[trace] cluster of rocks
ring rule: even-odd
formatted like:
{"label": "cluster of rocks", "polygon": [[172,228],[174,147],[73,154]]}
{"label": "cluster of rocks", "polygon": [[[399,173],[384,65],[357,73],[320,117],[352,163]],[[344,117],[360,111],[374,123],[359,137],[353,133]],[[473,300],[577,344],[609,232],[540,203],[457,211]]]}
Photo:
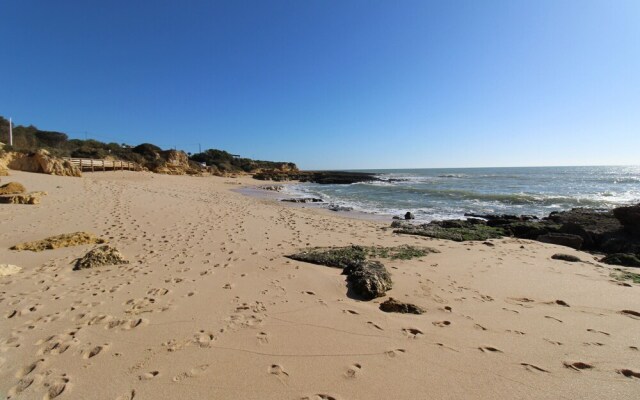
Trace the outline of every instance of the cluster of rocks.
{"label": "cluster of rocks", "polygon": [[350,291],[361,299],[369,300],[384,296],[393,286],[390,274],[382,263],[374,258],[385,258],[406,260],[427,255],[438,251],[425,247],[404,246],[390,247],[370,247],[353,245],[345,247],[313,248],[305,249],[295,254],[286,256],[294,260],[343,269],[342,275],[346,275]]}
{"label": "cluster of rocks", "polygon": [[200,175],[206,172],[211,172],[196,162],[190,161],[188,155],[183,151],[171,150],[157,152],[157,162],[149,164],[151,172],[170,175]]}
{"label": "cluster of rocks", "polygon": [[20,153],[11,153],[11,160],[7,163],[10,169],[28,172],[41,173],[53,175],[64,176],[79,177],[82,175],[80,169],[69,161],[53,156],[46,149],[40,149],[34,152],[26,154]]}
{"label": "cluster of rocks", "polygon": [[398,220],[391,223],[395,233],[418,235],[457,241],[476,240],[484,241],[488,239],[508,236],[534,240],[570,247],[575,249],[607,254],[602,261],[606,263],[629,266],[640,266],[640,204],[632,206],[620,207],[610,210],[576,208],[569,211],[553,212],[547,217],[540,219],[534,216],[496,215],[466,214],[467,220],[455,220],[435,221],[424,224],[413,224]]}
{"label": "cluster of rocks", "polygon": [[83,256],[75,261],[73,270],[89,269],[96,267],[109,265],[128,264],[129,262],[117,249],[108,245],[104,245],[93,249]]}
{"label": "cluster of rocks", "polygon": [[27,193],[25,187],[21,184],[17,182],[10,182],[1,186],[0,187],[0,204],[28,204],[32,205],[39,204],[42,196],[46,195],[46,192],[35,192]]}
{"label": "cluster of rocks", "polygon": [[391,289],[393,284],[390,275],[383,264],[377,261],[372,261],[367,259],[367,252],[365,248],[360,246],[351,246],[340,248],[315,248],[307,249],[295,254],[286,257],[299,261],[343,269],[343,275],[347,275],[347,280],[349,285],[349,289],[355,294],[363,299],[368,300],[375,298],[384,296],[387,290]]}
{"label": "cluster of rocks", "polygon": [[105,243],[105,240],[97,237],[91,233],[83,232],[74,232],[76,233],[63,234],[49,237],[41,240],[22,243],[13,246],[9,249],[21,251],[26,250],[37,252],[54,249],[89,244],[100,244]]}
{"label": "cluster of rocks", "polygon": [[280,200],[283,202],[300,203],[318,203],[323,202],[323,200],[318,198],[306,197],[302,198],[289,198]]}
{"label": "cluster of rocks", "polygon": [[363,182],[380,181],[374,174],[369,173],[336,171],[302,171],[294,170],[290,171],[274,170],[262,171],[253,175],[253,178],[260,180],[281,181],[290,181],[309,182],[321,184],[349,184]]}

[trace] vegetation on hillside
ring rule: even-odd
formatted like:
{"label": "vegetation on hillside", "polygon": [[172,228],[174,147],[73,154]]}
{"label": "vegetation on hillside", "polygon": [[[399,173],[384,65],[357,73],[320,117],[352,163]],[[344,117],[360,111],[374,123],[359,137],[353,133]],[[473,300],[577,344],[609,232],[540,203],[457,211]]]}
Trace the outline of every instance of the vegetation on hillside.
{"label": "vegetation on hillside", "polygon": [[[152,170],[159,165],[167,161],[169,153],[154,144],[143,143],[136,146],[114,143],[106,143],[91,139],[86,140],[70,139],[66,133],[40,130],[33,125],[25,126],[18,125],[13,127],[13,146],[8,146],[9,140],[9,121],[0,115],[0,142],[5,143],[4,150],[30,153],[40,149],[45,149],[55,156],[64,157],[100,159],[109,158],[135,162]],[[210,149],[203,152],[188,156],[191,162],[200,164],[204,163],[214,171],[225,173],[250,172],[267,169],[292,170],[297,169],[294,163],[262,161],[238,157],[221,150]]]}

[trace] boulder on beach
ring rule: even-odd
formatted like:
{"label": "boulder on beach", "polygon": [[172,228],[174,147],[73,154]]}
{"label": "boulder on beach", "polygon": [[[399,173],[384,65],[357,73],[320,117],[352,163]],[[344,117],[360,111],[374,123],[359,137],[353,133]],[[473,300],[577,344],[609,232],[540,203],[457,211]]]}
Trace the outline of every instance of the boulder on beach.
{"label": "boulder on beach", "polygon": [[83,256],[83,257],[76,260],[73,270],[87,269],[102,266],[111,265],[128,264],[129,262],[117,249],[108,245],[104,245],[93,249]]}
{"label": "boulder on beach", "polygon": [[625,230],[631,234],[636,235],[640,235],[640,204],[636,204],[638,205],[623,207],[619,207],[613,210],[614,215],[620,222],[624,227]]}
{"label": "boulder on beach", "polygon": [[370,300],[375,298],[384,296],[388,290],[392,289],[392,281],[390,275],[384,265],[380,262],[367,260],[349,269],[347,279],[351,290],[358,296],[366,300]]}
{"label": "boulder on beach", "polygon": [[26,188],[21,184],[17,182],[10,182],[0,186],[0,195],[17,194],[25,193],[26,192]]}
{"label": "boulder on beach", "polygon": [[616,265],[632,267],[640,267],[640,259],[637,255],[625,253],[613,253],[615,254],[610,254],[601,259],[601,262],[612,265]]}
{"label": "boulder on beach", "polygon": [[318,198],[313,198],[308,197],[304,198],[294,198],[282,199],[281,202],[302,203],[314,203],[323,202],[323,200]]}
{"label": "boulder on beach", "polygon": [[554,244],[573,248],[578,250],[582,247],[583,241],[582,237],[573,234],[555,233],[550,233],[538,236],[536,240],[545,243]]}
{"label": "boulder on beach", "polygon": [[5,195],[0,195],[0,204],[23,204],[34,205],[39,204],[42,196],[47,195],[47,192],[32,192],[30,193],[15,194]]}
{"label": "boulder on beach", "polygon": [[392,313],[390,312],[399,313],[422,314],[426,312],[426,310],[416,305],[410,303],[406,303],[398,301],[393,298],[390,298],[384,302],[380,304],[379,309],[385,312]]}
{"label": "boulder on beach", "polygon": [[396,220],[391,224],[392,228],[395,228],[394,233],[407,234],[443,239],[461,242],[462,241],[483,241],[494,238],[500,238],[505,236],[505,232],[502,228],[488,226],[484,221],[477,220],[469,221],[450,220],[442,221],[433,221],[427,224],[415,225]]}
{"label": "boulder on beach", "polygon": [[29,172],[43,173],[52,175],[65,176],[80,177],[81,173],[80,169],[69,161],[58,158],[50,155],[49,151],[42,149],[40,149],[35,152],[28,154],[19,154],[15,156],[8,166],[12,169]]}
{"label": "boulder on beach", "polygon": [[411,220],[415,219],[415,218],[414,214],[410,212],[406,212],[404,216],[404,219],[407,220]]}
{"label": "boulder on beach", "polygon": [[565,261],[570,262],[579,262],[582,260],[581,259],[575,256],[561,253],[557,253],[551,256],[552,259]]}
{"label": "boulder on beach", "polygon": [[12,275],[18,273],[22,268],[18,266],[10,264],[0,264],[0,277],[2,277]]}
{"label": "boulder on beach", "polygon": [[105,240],[97,237],[91,233],[83,232],[76,232],[74,233],[57,235],[46,238],[42,240],[18,244],[10,248],[12,250],[19,250],[17,251],[27,250],[37,252],[49,249],[54,249],[89,244],[100,244],[105,243]]}
{"label": "boulder on beach", "polygon": [[348,247],[325,248],[309,248],[292,255],[286,256],[294,260],[343,269],[355,266],[365,261],[367,257],[367,252],[365,248],[361,246],[346,246]]}

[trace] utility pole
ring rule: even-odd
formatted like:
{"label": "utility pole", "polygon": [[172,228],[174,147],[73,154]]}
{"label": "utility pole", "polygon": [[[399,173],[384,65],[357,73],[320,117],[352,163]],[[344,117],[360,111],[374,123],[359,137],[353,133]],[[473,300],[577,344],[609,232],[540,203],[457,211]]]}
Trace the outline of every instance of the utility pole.
{"label": "utility pole", "polygon": [[199,144],[198,142],[199,149],[199,153],[202,153],[201,146],[200,142]]}
{"label": "utility pole", "polygon": [[10,116],[9,121],[9,142],[10,146],[13,146],[13,142],[12,125],[12,120]]}

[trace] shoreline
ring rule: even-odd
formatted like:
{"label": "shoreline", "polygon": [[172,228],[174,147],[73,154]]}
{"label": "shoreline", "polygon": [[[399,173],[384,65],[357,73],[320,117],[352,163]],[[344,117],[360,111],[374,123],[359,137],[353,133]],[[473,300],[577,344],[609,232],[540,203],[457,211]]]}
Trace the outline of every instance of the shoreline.
{"label": "shoreline", "polygon": [[[321,203],[298,203],[281,201],[284,199],[295,198],[295,196],[287,195],[277,191],[263,189],[259,186],[270,186],[268,185],[250,185],[234,190],[237,192],[249,197],[253,197],[261,199],[266,199],[284,206],[305,209],[313,210],[325,215],[333,215],[339,217],[384,223],[391,223],[393,215],[384,214],[378,214],[355,210],[343,211],[334,211],[327,208],[331,205],[324,201]],[[283,186],[289,184],[294,184],[298,182],[280,182],[272,186]]]}

